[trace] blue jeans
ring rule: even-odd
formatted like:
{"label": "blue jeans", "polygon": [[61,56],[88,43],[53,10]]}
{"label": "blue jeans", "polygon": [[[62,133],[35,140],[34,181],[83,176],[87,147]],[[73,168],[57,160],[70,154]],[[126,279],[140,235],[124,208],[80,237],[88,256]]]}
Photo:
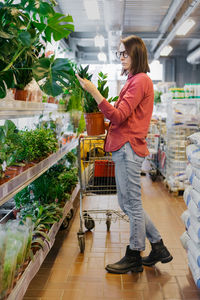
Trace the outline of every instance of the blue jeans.
{"label": "blue jeans", "polygon": [[112,152],[112,159],[115,164],[115,174],[117,190],[118,198],[119,205],[123,212],[129,217],[130,227],[130,248],[134,250],[143,251],[145,248],[145,238],[147,237],[151,243],[155,243],[159,241],[161,237],[158,231],[145,211],[143,210],[141,198],[141,185],[140,178],[141,168],[144,158],[137,155],[133,150],[128,141],[119,150]]}

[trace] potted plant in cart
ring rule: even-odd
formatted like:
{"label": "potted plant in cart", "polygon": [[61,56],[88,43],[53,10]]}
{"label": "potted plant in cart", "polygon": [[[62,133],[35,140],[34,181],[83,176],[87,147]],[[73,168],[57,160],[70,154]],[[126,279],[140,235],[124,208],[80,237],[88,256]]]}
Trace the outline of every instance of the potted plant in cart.
{"label": "potted plant in cart", "polygon": [[[85,116],[87,134],[90,135],[100,135],[105,133],[104,118],[104,116],[102,112],[100,112],[97,103],[93,97],[92,98],[91,94],[84,90],[83,93],[83,102],[84,118]],[[98,85],[97,87],[102,96],[110,101],[109,102],[114,101],[119,97],[112,97],[108,99],[109,90],[109,86],[106,86],[107,82],[107,74],[103,74],[101,71],[98,75]],[[79,73],[80,77],[85,78],[91,81],[92,75],[88,74],[89,64],[84,70],[81,66]]]}

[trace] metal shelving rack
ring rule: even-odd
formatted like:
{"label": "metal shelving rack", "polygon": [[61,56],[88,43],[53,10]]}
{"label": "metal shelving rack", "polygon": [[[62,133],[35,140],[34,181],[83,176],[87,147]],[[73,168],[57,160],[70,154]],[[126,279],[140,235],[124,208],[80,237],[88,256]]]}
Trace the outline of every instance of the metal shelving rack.
{"label": "metal shelving rack", "polygon": [[[53,165],[63,157],[66,153],[70,151],[78,145],[78,139],[73,139],[72,141],[60,148],[57,152],[52,154],[37,164],[34,165],[25,171],[4,184],[0,185],[0,206],[7,202],[10,199],[17,193],[31,183],[45,172]],[[63,216],[61,220],[53,225],[48,233],[49,241],[44,241],[44,248],[35,253],[34,260],[30,262],[8,297],[9,300],[21,300],[23,297],[31,281],[35,276],[44,260],[54,243],[56,235],[61,225],[74,206],[74,201],[80,189],[80,185],[78,183],[72,194],[70,200],[66,204],[63,210]],[[54,112],[58,111],[58,107],[56,104],[27,102],[12,100],[2,100],[0,103],[0,119],[5,120],[10,118],[12,119],[16,118],[29,117],[45,113]]]}
{"label": "metal shelving rack", "polygon": [[55,223],[51,228],[48,234],[49,240],[44,242],[44,246],[42,250],[37,251],[35,255],[33,260],[29,263],[24,272],[17,283],[8,297],[7,300],[21,300],[25,294],[28,287],[31,281],[37,273],[46,257],[53,245],[55,241],[55,238],[63,221],[67,215],[73,207],[74,201],[78,193],[80,188],[80,187],[79,183],[77,185],[73,192],[71,196],[71,199],[66,202],[68,203],[65,204],[63,216],[58,223]]}
{"label": "metal shelving rack", "polygon": [[44,112],[48,113],[49,112],[57,111],[58,108],[58,104],[48,103],[30,102],[14,100],[1,100],[0,103],[0,119],[17,118],[24,117],[28,117],[43,113]]}
{"label": "metal shelving rack", "polygon": [[187,181],[185,172],[187,163],[186,153],[187,137],[198,130],[200,124],[199,120],[200,106],[200,102],[198,98],[190,99],[169,99],[167,107],[167,122],[166,151],[166,182],[168,187],[170,191],[175,192],[184,191]]}
{"label": "metal shelving rack", "polygon": [[17,193],[20,191],[40,176],[59,160],[68,152],[74,148],[78,145],[78,140],[76,139],[72,141],[59,149],[56,153],[54,153],[43,160],[37,164],[31,167],[25,171],[4,184],[0,185],[0,205],[4,204],[6,202]]}

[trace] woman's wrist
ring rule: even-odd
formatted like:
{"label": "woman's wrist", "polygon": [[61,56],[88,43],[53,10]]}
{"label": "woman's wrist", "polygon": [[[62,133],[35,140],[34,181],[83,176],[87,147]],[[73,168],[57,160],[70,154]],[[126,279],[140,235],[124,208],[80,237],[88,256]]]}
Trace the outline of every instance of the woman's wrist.
{"label": "woman's wrist", "polygon": [[104,98],[98,90],[97,89],[95,90],[91,93],[93,97],[96,101],[98,105],[102,102]]}

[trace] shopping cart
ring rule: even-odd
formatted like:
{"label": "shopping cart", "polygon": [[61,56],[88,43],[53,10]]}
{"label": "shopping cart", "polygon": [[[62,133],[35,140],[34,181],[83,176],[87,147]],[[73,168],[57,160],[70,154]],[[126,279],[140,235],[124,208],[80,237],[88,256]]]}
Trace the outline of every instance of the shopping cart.
{"label": "shopping cart", "polygon": [[111,221],[115,222],[119,219],[124,221],[129,222],[128,217],[122,212],[117,210],[111,209],[95,209],[83,210],[83,196],[86,195],[103,195],[101,196],[116,194],[116,185],[114,171],[115,173],[114,167],[115,169],[114,163],[112,160],[111,153],[106,153],[104,150],[104,146],[105,136],[91,137],[93,136],[88,136],[79,138],[78,151],[79,176],[80,184],[80,226],[79,230],[77,234],[80,251],[83,254],[85,247],[85,238],[84,225],[87,230],[92,230],[95,226],[95,220],[100,222],[105,221],[106,226],[108,232],[110,229]]}
{"label": "shopping cart", "polygon": [[158,156],[159,141],[160,135],[157,133],[148,133],[147,138],[147,146],[150,154],[149,155],[147,158],[148,159],[150,163],[150,167],[149,174],[153,182],[154,181],[156,180],[158,175],[159,175],[158,166],[159,165]]}

